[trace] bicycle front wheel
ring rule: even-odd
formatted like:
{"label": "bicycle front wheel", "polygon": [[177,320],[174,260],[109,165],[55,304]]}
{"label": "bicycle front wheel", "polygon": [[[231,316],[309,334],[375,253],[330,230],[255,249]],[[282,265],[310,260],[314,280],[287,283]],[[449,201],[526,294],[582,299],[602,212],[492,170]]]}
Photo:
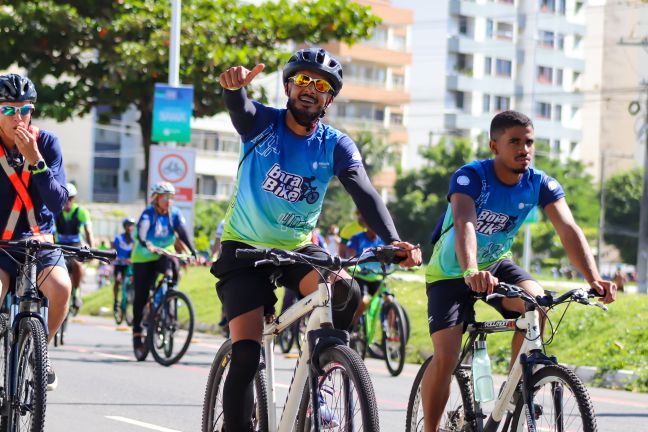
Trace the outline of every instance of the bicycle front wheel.
{"label": "bicycle front wheel", "polygon": [[[528,386],[533,389],[533,396],[534,416],[536,420],[536,430],[547,431],[597,432],[597,425],[593,407],[587,389],[580,379],[571,370],[559,365],[549,365],[534,373]],[[515,432],[528,431],[526,410],[521,396],[513,413],[510,431]]]}
{"label": "bicycle front wheel", "polygon": [[131,277],[124,280],[124,285],[123,289],[124,291],[122,303],[122,308],[124,317],[128,326],[133,326],[133,310],[134,298],[135,294],[131,275]]}
{"label": "bicycle front wheel", "polygon": [[[212,363],[210,371],[203,404],[202,421],[202,432],[221,432],[224,428],[224,413],[223,409],[224,389],[225,382],[229,369],[232,348],[231,340],[227,339],[223,344],[217,353]],[[268,432],[266,382],[265,365],[262,361],[254,379],[254,405],[252,422],[255,431]]]}
{"label": "bicycle front wheel", "polygon": [[[440,430],[451,432],[472,432],[477,430],[475,427],[475,414],[473,402],[473,393],[471,379],[467,370],[461,369],[456,369],[452,376],[450,394],[440,422]],[[420,432],[424,431],[424,415],[422,401],[422,381],[426,370],[429,366],[433,357],[431,356],[422,365],[417,374],[413,383],[409,398],[406,417],[406,432]]]}
{"label": "bicycle front wheel", "polygon": [[404,312],[402,306],[395,302],[391,302],[384,305],[382,316],[383,318],[383,326],[382,347],[386,364],[389,371],[392,376],[397,376],[401,373],[405,363],[406,345],[407,337],[405,327],[406,326]]}
{"label": "bicycle front wheel", "polygon": [[9,430],[14,431],[42,432],[44,428],[46,403],[47,375],[46,367],[47,361],[47,342],[43,325],[39,320],[31,318],[22,322],[18,341],[17,374],[17,389],[14,401],[11,406],[10,414],[11,422]]}
{"label": "bicycle front wheel", "polygon": [[152,355],[159,364],[169,366],[179,361],[186,352],[191,342],[194,326],[194,313],[191,301],[184,293],[177,291],[169,291],[165,295],[155,311],[149,317],[149,324],[147,336]]}
{"label": "bicycle front wheel", "polygon": [[[320,359],[324,373],[318,377],[318,390],[320,419],[323,430],[329,429],[349,431],[379,431],[379,423],[377,407],[373,388],[370,377],[362,360],[357,353],[347,346],[332,346],[322,353]],[[312,396],[309,379],[302,396],[295,430],[307,432],[315,430],[312,405]]]}

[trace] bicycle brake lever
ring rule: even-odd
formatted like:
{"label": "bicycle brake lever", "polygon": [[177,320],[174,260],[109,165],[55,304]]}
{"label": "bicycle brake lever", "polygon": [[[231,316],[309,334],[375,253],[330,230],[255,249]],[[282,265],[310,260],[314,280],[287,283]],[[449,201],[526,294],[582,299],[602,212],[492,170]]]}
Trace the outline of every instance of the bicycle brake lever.
{"label": "bicycle brake lever", "polygon": [[255,267],[258,267],[264,265],[270,264],[274,264],[274,261],[269,259],[265,259],[257,261],[254,264]]}
{"label": "bicycle brake lever", "polygon": [[493,293],[489,295],[488,294],[485,298],[486,303],[487,302],[493,299],[500,298],[506,298],[507,296],[497,293]]}
{"label": "bicycle brake lever", "polygon": [[589,305],[598,307],[599,308],[605,312],[608,312],[608,307],[605,305],[599,302],[590,302]]}

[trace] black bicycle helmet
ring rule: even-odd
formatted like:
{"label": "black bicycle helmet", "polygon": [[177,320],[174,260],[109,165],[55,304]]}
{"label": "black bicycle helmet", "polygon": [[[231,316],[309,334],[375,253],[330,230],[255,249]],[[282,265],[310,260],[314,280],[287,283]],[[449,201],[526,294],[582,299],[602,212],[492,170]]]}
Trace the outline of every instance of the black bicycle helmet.
{"label": "black bicycle helmet", "polygon": [[36,88],[30,79],[17,74],[9,74],[5,75],[0,75],[0,102],[16,102],[27,101],[36,102],[37,96]]}
{"label": "black bicycle helmet", "polygon": [[283,81],[285,85],[289,78],[293,76],[300,70],[308,70],[319,73],[325,76],[333,87],[333,95],[337,96],[343,85],[343,74],[341,64],[328,52],[321,48],[312,47],[302,49],[296,52],[288,61],[283,70]]}

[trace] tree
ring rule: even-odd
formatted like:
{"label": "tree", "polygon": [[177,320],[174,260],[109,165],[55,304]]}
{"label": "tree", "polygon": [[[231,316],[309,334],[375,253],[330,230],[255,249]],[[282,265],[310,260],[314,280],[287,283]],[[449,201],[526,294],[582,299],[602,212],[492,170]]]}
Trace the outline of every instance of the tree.
{"label": "tree", "polygon": [[225,215],[229,201],[197,200],[195,206],[194,229],[194,240],[197,249],[202,251],[209,250],[210,242],[213,238],[218,225]]}
{"label": "tree", "polygon": [[[39,97],[38,114],[61,121],[74,116],[88,114],[94,107],[102,106],[110,108],[102,114],[105,119],[123,112],[133,104],[141,112],[140,123],[147,168],[151,134],[154,83],[168,83],[168,61],[170,38],[170,2],[155,0],[4,0],[0,12],[0,32],[4,37],[0,50],[0,71],[14,64],[25,69],[37,86]],[[299,2],[298,8],[288,0],[270,1],[257,5],[240,3],[235,0],[184,0],[183,5],[180,56],[180,83],[194,85],[194,117],[211,116],[225,109],[217,76],[228,67],[239,64],[252,66],[263,61],[269,71],[277,70],[288,58],[285,47],[287,41],[317,43],[335,39],[350,43],[366,38],[379,19],[371,15],[369,8],[344,0],[314,0]]]}
{"label": "tree", "polygon": [[624,263],[636,263],[637,259],[640,203],[642,192],[642,185],[643,173],[639,168],[614,175],[605,182],[605,223],[604,240],[613,245],[618,249]]}
{"label": "tree", "polygon": [[446,197],[451,176],[458,168],[476,157],[469,140],[455,137],[450,139],[444,138],[436,145],[424,148],[421,152],[423,158],[427,160],[427,165],[420,170],[410,172],[400,177],[395,183],[395,194],[399,199],[389,204],[390,211],[395,220],[396,226],[402,239],[415,243],[420,243],[426,256],[430,256],[431,250],[430,237],[437,222],[444,213],[448,204]]}
{"label": "tree", "polygon": [[[363,158],[363,163],[369,177],[371,178],[385,167],[393,164],[396,158],[395,146],[389,143],[385,138],[383,134],[368,130],[363,130],[356,133],[347,132],[355,142]],[[351,198],[339,181],[336,177],[329,185],[318,226],[325,228],[333,224],[335,224],[341,227],[351,221],[353,216],[353,211],[355,206]]]}

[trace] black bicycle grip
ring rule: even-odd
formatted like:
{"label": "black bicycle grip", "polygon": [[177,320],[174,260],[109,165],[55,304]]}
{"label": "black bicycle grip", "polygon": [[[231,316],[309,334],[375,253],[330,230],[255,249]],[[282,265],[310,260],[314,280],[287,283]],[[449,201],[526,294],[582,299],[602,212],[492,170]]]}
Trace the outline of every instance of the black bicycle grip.
{"label": "black bicycle grip", "polygon": [[236,258],[241,259],[254,259],[258,260],[268,258],[270,250],[265,249],[236,249],[235,254]]}
{"label": "black bicycle grip", "polygon": [[117,255],[117,254],[116,250],[106,250],[90,249],[89,251],[94,257],[107,259],[112,260],[116,259]]}

